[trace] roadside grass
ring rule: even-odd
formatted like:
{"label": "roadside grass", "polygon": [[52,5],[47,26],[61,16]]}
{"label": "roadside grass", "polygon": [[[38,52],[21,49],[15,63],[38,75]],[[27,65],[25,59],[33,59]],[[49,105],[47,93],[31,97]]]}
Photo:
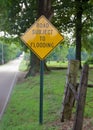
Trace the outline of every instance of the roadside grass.
{"label": "roadside grass", "polygon": [[11,98],[8,105],[5,113],[0,123],[0,130],[39,130],[48,130],[52,129],[53,126],[52,125],[49,129],[47,125],[47,124],[56,120],[59,119],[59,118],[61,107],[62,98],[63,94],[65,78],[65,70],[61,70],[63,71],[53,71],[49,74],[46,74],[44,77],[44,124],[46,125],[40,126],[38,121],[39,119],[39,78],[40,78],[38,74],[36,77],[26,79],[23,83],[20,84],[20,83],[16,85],[12,93]]}
{"label": "roadside grass", "polygon": [[[60,115],[62,104],[63,95],[64,91],[64,87],[66,79],[66,70],[62,69],[62,70],[53,71],[52,70],[50,74],[45,74],[44,77],[44,105],[43,125],[39,125],[39,101],[40,83],[40,76],[38,75],[34,77],[30,77],[26,79],[21,83],[18,83],[14,88],[12,92],[11,97],[6,110],[0,122],[0,130],[62,130],[62,126],[56,124],[56,122],[60,120]],[[85,110],[85,114],[83,115],[87,118],[93,118],[93,88],[88,88],[87,95]],[[92,82],[93,76],[93,70],[91,69],[89,73],[89,81],[92,85],[93,84],[93,80]],[[91,79],[91,83],[90,81]]]}

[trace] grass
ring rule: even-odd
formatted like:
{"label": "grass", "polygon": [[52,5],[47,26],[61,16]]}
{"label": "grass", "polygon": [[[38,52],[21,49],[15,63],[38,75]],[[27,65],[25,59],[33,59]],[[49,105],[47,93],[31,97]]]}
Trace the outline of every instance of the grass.
{"label": "grass", "polygon": [[[51,73],[49,74],[45,74],[44,77],[44,100],[43,125],[39,125],[39,101],[40,83],[40,79],[39,75],[36,76],[32,78],[32,77],[26,79],[21,83],[19,83],[15,86],[13,91],[9,102],[6,110],[2,119],[0,123],[0,130],[59,130],[60,126],[56,125],[55,122],[59,120],[60,120],[60,115],[62,104],[62,100],[64,91],[64,87],[66,79],[66,70],[61,70],[59,71],[51,71]],[[88,88],[87,95],[87,97],[85,109],[85,117],[90,118],[92,118],[93,116],[93,90],[92,88]],[[89,74],[89,79],[93,79],[93,71],[92,68]],[[91,83],[93,84],[92,80]]]}
{"label": "grass", "polygon": [[[61,61],[47,61],[47,66],[52,67],[58,67],[67,68],[68,66],[68,61],[63,62]],[[93,64],[89,64],[89,67],[92,68],[93,68]],[[82,66],[85,64],[85,61],[83,61],[81,62]]]}
{"label": "grass", "polygon": [[[61,71],[59,74],[59,71],[54,71],[50,73],[52,74],[45,75],[44,84],[44,123],[46,125],[41,126],[40,126],[38,122],[39,118],[39,75],[33,78],[29,78],[24,82],[15,86],[14,90],[13,90],[11,98],[5,113],[0,124],[0,130],[38,130],[47,130],[47,126],[48,127],[46,124],[49,122],[52,122],[58,119],[59,119],[60,112],[59,112],[61,108],[62,97],[64,88],[64,77],[61,75],[65,75],[65,71]],[[52,129],[52,126],[51,128],[48,129]]]}
{"label": "grass", "polygon": [[48,61],[47,64],[49,67],[64,67],[62,68],[67,67],[68,63],[67,61],[65,62],[58,61],[60,62],[54,61]]}
{"label": "grass", "polygon": [[[47,61],[47,63],[46,63],[48,67],[58,67],[67,68],[68,66],[68,61],[63,62],[61,61]],[[23,60],[20,65],[19,70],[22,71],[27,71],[28,70],[29,62],[30,61]],[[90,64],[89,67],[93,68],[93,64]],[[84,61],[80,62],[82,63],[82,67],[85,62],[86,61]]]}
{"label": "grass", "polygon": [[[89,118],[93,117],[93,88],[88,88],[87,91],[86,102],[85,113],[85,117],[89,117]],[[91,69],[89,70],[88,83],[93,85],[93,69]]]}

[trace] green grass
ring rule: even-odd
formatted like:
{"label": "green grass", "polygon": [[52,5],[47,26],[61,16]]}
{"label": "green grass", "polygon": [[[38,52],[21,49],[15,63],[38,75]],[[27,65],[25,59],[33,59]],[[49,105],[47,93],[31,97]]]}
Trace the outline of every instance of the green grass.
{"label": "green grass", "polygon": [[[68,66],[68,61],[62,62],[63,61],[56,62],[58,61],[47,61],[47,66],[52,67],[60,67],[67,68]],[[89,64],[89,67],[92,68],[93,68],[93,64]],[[85,61],[83,61],[81,62],[82,66],[85,64]]]}
{"label": "green grass", "polygon": [[[65,77],[65,71],[61,70],[63,71],[52,71],[51,74],[45,75],[44,78],[44,123],[45,125],[41,126],[40,127],[38,122],[39,118],[39,85],[39,75],[35,77],[26,79],[26,81],[16,86],[15,87],[12,93],[12,95],[10,101],[8,105],[5,113],[0,124],[0,130],[40,130],[48,130],[47,127],[47,123],[52,122],[58,119],[60,114],[62,98],[63,94]],[[52,127],[48,129],[52,129]]]}
{"label": "green grass", "polygon": [[[87,91],[86,101],[85,112],[85,117],[91,117],[89,118],[93,117],[93,88],[88,88]],[[93,86],[93,69],[90,69],[88,79],[88,84],[92,84]]]}
{"label": "green grass", "polygon": [[60,62],[54,61],[48,61],[47,64],[49,67],[67,67],[68,66],[68,62],[67,61],[65,62],[58,61]]}
{"label": "green grass", "polygon": [[[15,86],[13,91],[9,102],[6,110],[2,119],[0,123],[0,130],[59,130],[60,126],[56,125],[56,124],[54,125],[55,122],[59,120],[60,120],[60,114],[62,105],[62,101],[64,89],[64,87],[66,79],[66,70],[62,70],[58,71],[51,71],[51,73],[49,74],[45,74],[44,77],[44,107],[43,124],[41,127],[39,124],[39,101],[40,83],[40,78],[38,74],[36,77],[32,77],[28,78],[22,83],[20,83]],[[93,117],[93,90],[92,88],[88,88],[87,94],[87,98],[85,112],[85,117],[89,117],[89,118]],[[93,79],[93,70],[91,70],[89,74],[89,78]]]}

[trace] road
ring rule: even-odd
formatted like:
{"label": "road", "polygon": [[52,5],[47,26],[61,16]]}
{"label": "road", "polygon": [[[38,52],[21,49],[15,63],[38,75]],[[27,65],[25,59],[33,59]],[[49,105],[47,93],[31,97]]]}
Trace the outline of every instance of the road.
{"label": "road", "polygon": [[7,104],[12,90],[14,85],[15,85],[15,84],[17,80],[18,73],[19,71],[18,70],[20,63],[22,59],[22,55],[21,57],[8,63],[9,64],[1,65],[0,68],[0,120],[3,114]]}

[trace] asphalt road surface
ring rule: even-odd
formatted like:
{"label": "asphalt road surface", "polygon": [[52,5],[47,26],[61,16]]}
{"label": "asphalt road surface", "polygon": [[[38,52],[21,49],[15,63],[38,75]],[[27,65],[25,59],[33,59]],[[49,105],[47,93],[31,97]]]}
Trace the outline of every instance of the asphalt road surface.
{"label": "asphalt road surface", "polygon": [[15,85],[15,84],[17,80],[18,73],[19,71],[18,70],[20,63],[22,59],[22,55],[21,57],[8,63],[9,64],[1,65],[0,66],[0,120],[4,112],[10,96],[12,90],[14,85]]}

